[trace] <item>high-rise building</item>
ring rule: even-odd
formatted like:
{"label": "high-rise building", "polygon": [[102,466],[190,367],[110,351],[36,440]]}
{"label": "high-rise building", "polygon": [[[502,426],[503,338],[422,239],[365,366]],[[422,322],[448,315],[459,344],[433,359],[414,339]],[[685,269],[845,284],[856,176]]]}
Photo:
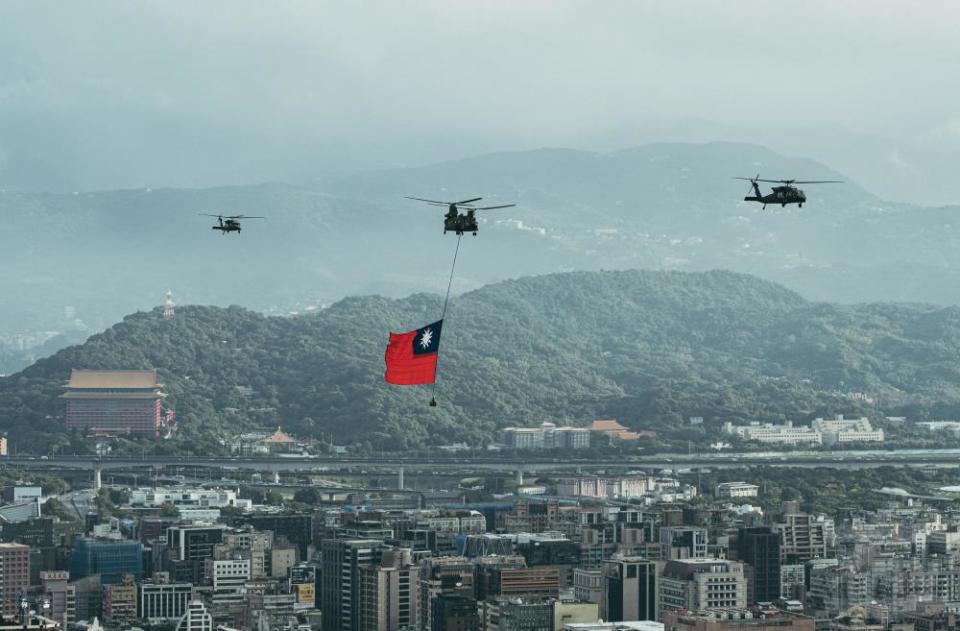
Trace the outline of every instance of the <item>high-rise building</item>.
{"label": "high-rise building", "polygon": [[802,602],[805,597],[805,566],[802,564],[781,564],[780,569],[780,578],[781,590],[780,597],[787,600],[798,600]]}
{"label": "high-rise building", "polygon": [[573,583],[575,599],[579,602],[592,603],[600,603],[602,595],[602,584],[603,582],[602,571],[598,569],[576,568],[573,572]]}
{"label": "high-rise building", "polygon": [[525,595],[533,595],[558,598],[560,586],[560,573],[558,567],[505,567],[496,565],[478,566],[475,581],[475,591],[478,601],[494,596]]}
{"label": "high-rise building", "polygon": [[739,528],[737,542],[738,560],[748,565],[748,606],[761,602],[773,602],[781,597],[780,550],[780,534],[767,527]]}
{"label": "high-rise building", "polygon": [[30,546],[16,543],[0,543],[0,598],[2,602],[4,614],[12,614],[17,610],[16,605],[19,601],[19,596],[30,587],[30,562],[31,550]]}
{"label": "high-rise building", "polygon": [[941,555],[952,555],[960,551],[960,532],[953,530],[929,532],[926,539],[927,552],[930,554]]}
{"label": "high-rise building", "polygon": [[460,594],[443,594],[431,601],[431,625],[425,629],[429,631],[479,631],[481,627],[477,603],[473,598]]}
{"label": "high-rise building", "polygon": [[138,618],[145,620],[151,624],[155,624],[170,620],[179,620],[185,614],[193,593],[193,585],[189,583],[176,583],[146,581],[139,585]]}
{"label": "high-rise building", "polygon": [[323,541],[321,547],[321,600],[322,626],[325,631],[359,631],[361,617],[359,584],[361,569],[367,565],[379,563],[384,543],[380,540],[364,539],[344,540],[334,539]]}
{"label": "high-rise building", "polygon": [[561,587],[567,587],[573,585],[573,570],[580,566],[581,546],[565,537],[559,537],[539,535],[531,535],[518,540],[516,546],[516,553],[524,557],[528,567],[540,567],[549,566],[558,568],[560,575]]}
{"label": "high-rise building", "polygon": [[651,621],[659,619],[659,600],[658,579],[661,563],[638,557],[624,557],[603,562],[601,573],[600,618],[609,621]]}
{"label": "high-rise building", "polygon": [[[435,602],[441,598],[449,596],[463,597],[473,601],[473,581],[474,563],[462,556],[456,557],[437,557],[424,559],[420,564],[418,596],[419,601],[418,628],[422,631],[431,631],[436,628],[443,628],[442,624],[435,621],[433,617],[436,610]],[[449,605],[456,611],[457,601]],[[458,613],[456,619],[461,620]],[[476,614],[473,621],[476,623]]]}
{"label": "high-rise building", "polygon": [[205,564],[205,577],[212,590],[209,595],[208,609],[216,620],[223,620],[228,619],[242,612],[246,593],[246,583],[251,579],[251,564],[249,559],[206,559]]}
{"label": "high-rise building", "polygon": [[706,529],[701,527],[679,526],[660,527],[660,542],[664,549],[666,559],[693,559],[706,558],[707,554],[708,540]]}
{"label": "high-rise building", "polygon": [[102,591],[103,587],[100,575],[94,574],[77,580],[72,580],[68,585],[68,600],[72,599],[76,620],[91,620],[95,617],[101,617],[102,597]]}
{"label": "high-rise building", "polygon": [[372,564],[361,567],[359,575],[360,609],[361,618],[359,631],[393,631],[403,628],[414,628],[417,624],[417,603],[418,567],[412,564],[411,551],[406,549],[384,550],[380,565]]}
{"label": "high-rise building", "polygon": [[113,540],[79,537],[75,541],[71,558],[70,577],[75,580],[98,574],[103,585],[121,583],[122,574],[132,574],[136,582],[143,579],[143,547],[140,542],[125,540]]}
{"label": "high-rise building", "polygon": [[54,527],[54,517],[39,517],[31,520],[15,523],[4,523],[3,528],[0,532],[0,541],[20,543],[35,548],[53,547],[57,545],[57,537]]}
{"label": "high-rise building", "polygon": [[123,371],[74,369],[62,398],[66,399],[66,428],[108,433],[157,434],[162,422],[161,402],[165,396],[155,370],[135,370]]}
{"label": "high-rise building", "polygon": [[781,535],[781,556],[783,561],[789,564],[803,563],[816,558],[830,558],[832,554],[835,533],[833,520],[799,512],[790,512],[782,515],[779,522],[773,525],[774,530]]}
{"label": "high-rise building", "polygon": [[66,629],[70,625],[76,621],[75,614],[75,603],[70,593],[71,591],[68,586],[69,580],[69,572],[63,571],[45,571],[40,573],[40,581],[43,594],[50,607],[48,615],[60,623],[62,629]]}
{"label": "high-rise building", "polygon": [[131,574],[123,574],[120,583],[103,585],[102,604],[103,623],[105,628],[119,630],[128,628],[137,619],[137,586]]}
{"label": "high-rise building", "polygon": [[297,562],[297,548],[291,544],[284,542],[275,541],[269,552],[270,566],[270,576],[274,578],[282,578],[287,576],[289,571]]}
{"label": "high-rise building", "polygon": [[314,529],[314,518],[312,514],[260,514],[255,513],[235,516],[234,525],[248,524],[258,531],[264,532],[269,531],[273,533],[275,539],[283,538],[290,543],[296,546],[298,551],[298,560],[305,560],[311,558],[310,548],[313,543]]}
{"label": "high-rise building", "polygon": [[256,531],[252,526],[246,525],[240,529],[232,531],[225,531],[223,537],[223,543],[214,547],[214,557],[221,559],[233,558],[238,553],[242,553],[245,558],[249,558],[251,562],[251,578],[256,579],[267,577],[271,575],[271,563],[270,552],[274,545],[274,538],[273,533],[269,531],[264,532]]}
{"label": "high-rise building", "polygon": [[179,582],[188,582],[195,585],[200,584],[205,572],[205,561],[214,557],[214,547],[222,542],[224,534],[225,526],[221,524],[197,524],[195,525],[176,525],[168,528],[166,537],[167,555],[165,564],[174,579]]}
{"label": "high-rise building", "polygon": [[723,609],[742,609],[746,607],[747,590],[742,563],[733,561],[718,559],[688,559],[667,561],[660,577],[659,594],[661,611],[678,610],[701,611]]}

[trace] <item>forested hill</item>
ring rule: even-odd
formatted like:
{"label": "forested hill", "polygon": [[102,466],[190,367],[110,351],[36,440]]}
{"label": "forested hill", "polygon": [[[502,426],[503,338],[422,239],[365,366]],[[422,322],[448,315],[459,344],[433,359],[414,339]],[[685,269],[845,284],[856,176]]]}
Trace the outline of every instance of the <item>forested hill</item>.
{"label": "forested hill", "polygon": [[437,319],[442,298],[420,294],[397,300],[378,297],[348,298],[316,313],[294,317],[268,317],[240,308],[184,307],[168,322],[157,311],[134,314],[86,343],[66,349],[0,381],[0,424],[23,449],[69,441],[62,429],[63,402],[58,397],[72,367],[106,369],[158,368],[177,413],[183,437],[202,447],[218,433],[281,425],[294,433],[331,436],[337,443],[361,442],[398,447],[489,438],[497,427],[550,420],[583,424],[594,418],[615,417],[633,428],[677,429],[688,415],[706,416],[708,427],[729,420],[806,420],[812,415],[863,411],[844,394],[861,391],[875,396],[890,409],[910,405],[914,413],[947,414],[960,400],[960,309],[912,305],[839,306],[809,302],[776,284],[729,272],[700,273],[621,271],[555,274],[496,283],[453,299],[443,332],[438,408],[428,408],[428,387],[393,388],[383,383],[383,356],[388,331],[407,331]]}

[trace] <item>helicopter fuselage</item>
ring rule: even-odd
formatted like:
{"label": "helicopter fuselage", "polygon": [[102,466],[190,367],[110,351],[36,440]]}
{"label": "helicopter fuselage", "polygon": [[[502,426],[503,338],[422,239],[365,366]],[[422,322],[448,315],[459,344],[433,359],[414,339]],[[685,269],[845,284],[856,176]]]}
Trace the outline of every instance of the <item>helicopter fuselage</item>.
{"label": "helicopter fuselage", "polygon": [[758,187],[754,184],[754,189],[755,195],[745,197],[743,201],[749,201],[761,203],[765,206],[768,204],[779,204],[782,206],[789,204],[797,204],[802,207],[806,200],[805,193],[800,189],[796,187],[787,185],[772,187],[772,193],[765,195],[761,194]]}
{"label": "helicopter fuselage", "polygon": [[450,209],[446,214],[444,218],[444,233],[449,232],[453,232],[459,236],[469,232],[475,236],[478,232],[479,228],[475,213],[469,210],[466,214],[460,214],[456,209]]}
{"label": "helicopter fuselage", "polygon": [[239,222],[232,220],[226,220],[220,224],[210,227],[215,230],[218,230],[225,234],[229,232],[241,232],[241,227]]}

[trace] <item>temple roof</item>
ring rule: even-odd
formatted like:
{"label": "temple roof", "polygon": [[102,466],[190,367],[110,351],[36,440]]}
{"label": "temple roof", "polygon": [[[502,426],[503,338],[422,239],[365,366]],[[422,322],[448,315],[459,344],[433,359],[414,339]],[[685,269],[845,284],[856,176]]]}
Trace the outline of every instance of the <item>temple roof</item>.
{"label": "temple roof", "polygon": [[296,441],[292,437],[282,431],[280,427],[278,427],[276,432],[270,436],[264,439],[263,442],[268,443],[293,443]]}
{"label": "temple roof", "polygon": [[158,379],[156,370],[95,370],[73,369],[66,387],[72,389],[155,389],[161,387]]}
{"label": "temple roof", "polygon": [[615,420],[594,420],[588,428],[592,431],[617,432],[625,431],[628,429]]}

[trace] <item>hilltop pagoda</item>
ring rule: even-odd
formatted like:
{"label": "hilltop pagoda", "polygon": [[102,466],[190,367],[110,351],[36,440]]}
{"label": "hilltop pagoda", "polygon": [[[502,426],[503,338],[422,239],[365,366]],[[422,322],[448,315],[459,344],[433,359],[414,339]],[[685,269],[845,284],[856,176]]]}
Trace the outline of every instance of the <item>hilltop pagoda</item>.
{"label": "hilltop pagoda", "polygon": [[66,400],[66,428],[90,431],[99,434],[126,434],[157,435],[163,420],[161,400],[167,395],[162,392],[162,385],[158,381],[157,370],[89,370],[73,369],[69,382],[65,385],[66,391],[61,397]]}

